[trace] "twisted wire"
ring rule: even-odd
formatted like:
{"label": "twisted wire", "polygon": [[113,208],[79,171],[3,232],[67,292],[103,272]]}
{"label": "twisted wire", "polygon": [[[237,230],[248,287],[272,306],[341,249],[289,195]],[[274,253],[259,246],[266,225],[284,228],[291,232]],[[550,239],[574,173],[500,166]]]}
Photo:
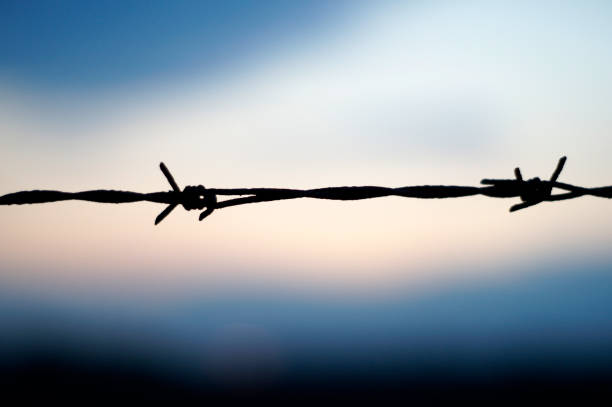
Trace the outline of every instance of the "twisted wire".
{"label": "twisted wire", "polygon": [[[562,157],[549,180],[542,180],[537,177],[524,181],[520,169],[515,168],[515,179],[483,179],[480,186],[424,185],[393,188],[376,186],[346,186],[309,189],[260,188],[208,189],[201,185],[195,186],[186,186],[182,191],[166,166],[160,162],[160,168],[173,190],[165,192],[143,193],[113,190],[96,190],[77,192],[67,192],[47,190],[22,191],[0,196],[0,205],[29,204],[73,200],[78,200],[102,203],[127,203],[145,201],[169,204],[157,217],[154,224],[160,223],[176,206],[181,205],[186,210],[204,210],[199,217],[200,221],[219,209],[245,204],[302,198],[308,198],[334,200],[358,200],[392,196],[426,199],[441,199],[480,195],[497,198],[508,198],[519,197],[521,202],[512,206],[510,212],[521,210],[540,203],[572,199],[587,195],[602,198],[612,198],[612,186],[586,188],[557,181],[566,161],[566,157]],[[219,202],[218,196],[240,196]],[[564,193],[552,194],[553,188],[564,190]]]}

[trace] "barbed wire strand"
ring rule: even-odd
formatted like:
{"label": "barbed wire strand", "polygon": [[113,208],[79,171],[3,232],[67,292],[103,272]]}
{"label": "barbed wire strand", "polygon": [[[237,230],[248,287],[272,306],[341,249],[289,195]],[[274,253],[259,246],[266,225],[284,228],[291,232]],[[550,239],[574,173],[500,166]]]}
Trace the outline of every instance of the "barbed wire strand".
{"label": "barbed wire strand", "polygon": [[[104,203],[127,203],[144,201],[169,204],[155,219],[156,226],[180,204],[186,210],[204,210],[199,217],[201,221],[216,210],[238,205],[301,198],[309,198],[333,200],[358,200],[392,196],[425,199],[441,199],[480,195],[496,198],[508,198],[519,197],[522,202],[511,206],[510,213],[545,202],[565,200],[585,196],[612,198],[612,186],[586,188],[557,181],[566,162],[566,157],[562,157],[549,180],[542,180],[537,177],[524,181],[520,169],[515,168],[515,179],[483,179],[480,186],[424,185],[393,188],[376,186],[346,186],[309,189],[261,188],[239,188],[229,189],[207,188],[201,185],[195,186],[188,186],[181,190],[164,163],[160,163],[160,169],[173,189],[165,192],[143,193],[114,190],[96,190],[77,192],[67,192],[48,190],[36,190],[15,192],[0,197],[0,205],[29,204],[74,200]],[[218,196],[241,196],[222,201],[218,201]],[[566,191],[559,194],[551,194],[554,188]]]}

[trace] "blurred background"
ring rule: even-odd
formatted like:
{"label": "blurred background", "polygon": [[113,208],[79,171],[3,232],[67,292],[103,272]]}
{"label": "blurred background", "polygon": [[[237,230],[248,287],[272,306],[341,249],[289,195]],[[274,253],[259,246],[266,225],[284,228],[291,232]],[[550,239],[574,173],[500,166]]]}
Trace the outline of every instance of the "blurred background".
{"label": "blurred background", "polygon": [[[198,223],[196,213],[177,210],[156,228],[152,220],[164,207],[153,203],[106,205],[78,202],[2,207],[0,213],[0,366],[4,382],[66,396],[80,388],[103,393],[111,389],[153,399],[170,394],[249,394],[266,390],[330,391],[339,388],[355,393],[373,390],[469,389],[463,394],[516,386],[541,390],[560,383],[589,388],[609,384],[612,344],[612,220],[609,201],[589,197],[541,205],[509,215],[512,200],[474,197],[439,201],[391,198],[352,202],[297,200],[227,208]],[[582,186],[603,186],[611,183],[612,6],[606,1],[421,2],[150,1],[66,2],[2,1],[0,9],[0,194],[32,189],[84,190],[103,188],[150,192],[170,189],[157,166],[164,160],[181,186],[307,188],[348,185],[477,185],[482,178],[511,178],[517,165],[526,177],[548,178],[562,154],[569,157],[560,180]]]}

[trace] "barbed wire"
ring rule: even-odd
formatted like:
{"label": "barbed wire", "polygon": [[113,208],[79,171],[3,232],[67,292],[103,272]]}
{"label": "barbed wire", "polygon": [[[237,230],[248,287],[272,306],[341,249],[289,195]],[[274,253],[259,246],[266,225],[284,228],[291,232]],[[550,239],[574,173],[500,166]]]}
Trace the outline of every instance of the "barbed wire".
{"label": "barbed wire", "polygon": [[[78,192],[67,192],[48,190],[36,190],[15,192],[0,197],[0,205],[27,204],[43,203],[70,200],[78,200],[102,203],[127,203],[145,201],[169,204],[156,218],[155,225],[159,223],[180,205],[186,210],[204,210],[199,216],[200,221],[219,209],[245,204],[302,198],[309,198],[333,200],[358,200],[392,196],[426,199],[441,199],[480,195],[496,198],[510,198],[519,197],[521,202],[510,207],[510,212],[521,210],[541,203],[571,199],[587,195],[604,198],[612,198],[612,186],[586,188],[557,181],[566,161],[566,157],[562,157],[549,180],[542,180],[538,177],[527,180],[523,180],[520,168],[515,168],[515,179],[483,179],[480,186],[424,185],[393,188],[376,186],[347,186],[310,189],[260,188],[238,188],[230,189],[206,188],[202,185],[188,186],[181,190],[164,163],[160,163],[160,169],[173,189],[165,192],[143,193],[114,190],[94,190]],[[217,200],[219,196],[241,196],[221,201]],[[553,188],[561,189],[566,192],[552,195]]]}

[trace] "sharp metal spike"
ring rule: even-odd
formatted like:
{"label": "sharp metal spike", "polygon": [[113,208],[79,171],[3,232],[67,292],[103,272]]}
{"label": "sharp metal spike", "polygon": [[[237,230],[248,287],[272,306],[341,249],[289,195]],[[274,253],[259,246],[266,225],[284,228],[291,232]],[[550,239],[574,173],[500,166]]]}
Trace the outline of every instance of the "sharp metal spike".
{"label": "sharp metal spike", "polygon": [[564,156],[560,158],[560,159],[555,170],[550,179],[550,182],[556,182],[561,172],[562,171],[567,158],[568,157]]}
{"label": "sharp metal spike", "polygon": [[523,181],[522,174],[519,167],[518,167],[514,169],[515,177],[518,181]]}
{"label": "sharp metal spike", "polygon": [[512,212],[514,212],[520,210],[536,205],[542,201],[527,201],[512,206],[509,211]]}
{"label": "sharp metal spike", "polygon": [[213,207],[209,207],[199,215],[199,220],[201,221],[211,214],[214,210],[214,208]]}
{"label": "sharp metal spike", "polygon": [[156,218],[155,221],[155,225],[158,225],[163,219],[169,215],[176,206],[178,206],[178,203],[174,203],[176,204],[171,204],[166,207]]}
{"label": "sharp metal spike", "polygon": [[175,192],[181,192],[181,190],[175,181],[173,177],[168,169],[162,161],[160,164],[160,168],[162,172]]}

